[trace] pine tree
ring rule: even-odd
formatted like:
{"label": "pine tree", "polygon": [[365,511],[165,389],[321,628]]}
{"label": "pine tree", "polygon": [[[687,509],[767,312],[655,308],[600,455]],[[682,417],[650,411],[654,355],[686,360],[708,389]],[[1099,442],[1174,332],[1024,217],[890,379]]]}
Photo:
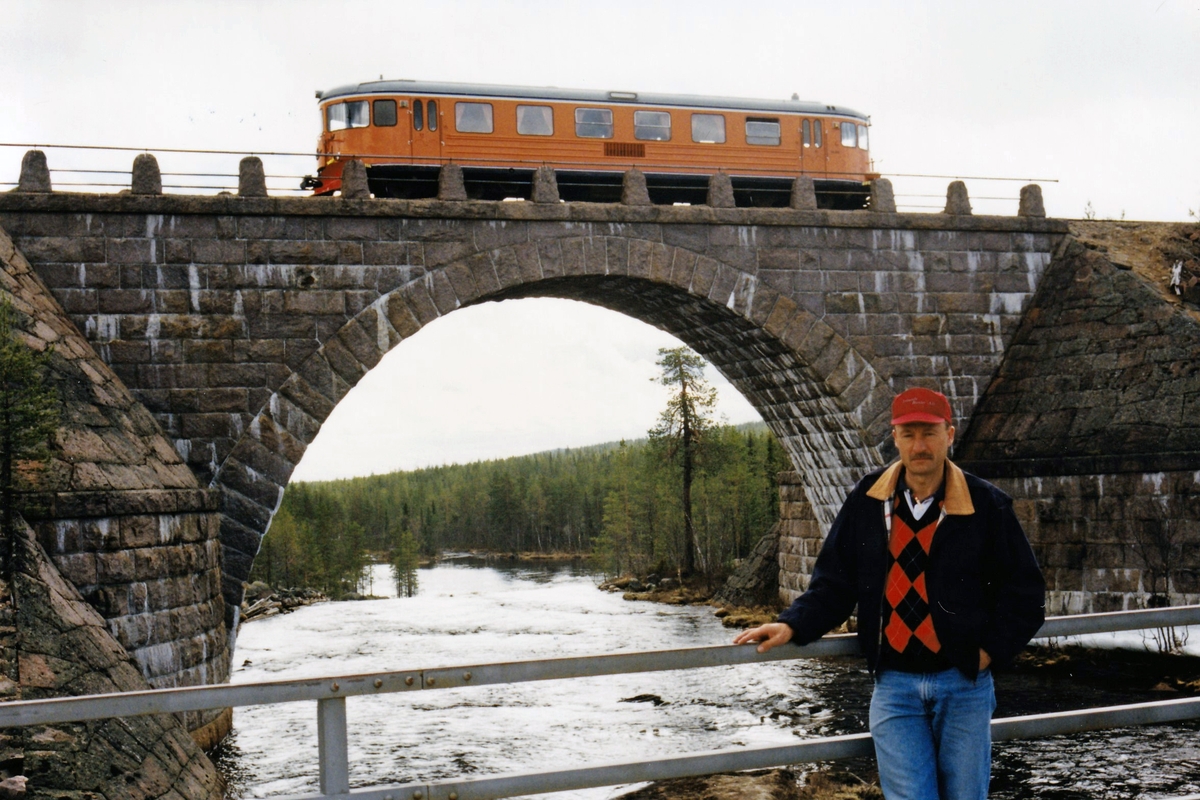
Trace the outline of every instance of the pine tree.
{"label": "pine tree", "polygon": [[633,503],[633,480],[630,449],[622,439],[613,463],[612,484],[603,502],[602,531],[596,543],[596,549],[605,568],[613,574],[618,576],[632,569],[633,559],[638,553],[635,540],[635,525]]}
{"label": "pine tree", "polygon": [[0,507],[0,528],[9,547],[6,556],[12,569],[15,540],[15,500],[14,467],[18,461],[45,457],[47,440],[59,426],[60,406],[57,391],[45,384],[44,374],[52,354],[49,349],[38,353],[18,338],[18,315],[9,298],[3,295],[0,299]]}
{"label": "pine tree", "polygon": [[655,380],[673,391],[666,408],[660,415],[658,424],[649,431],[650,439],[662,448],[668,459],[674,461],[678,458],[681,464],[681,500],[684,528],[681,571],[690,576],[696,569],[696,545],[691,494],[697,452],[706,432],[712,423],[711,419],[716,400],[716,390],[708,385],[703,375],[705,361],[687,347],[671,348],[658,349],[660,374]]}
{"label": "pine tree", "polygon": [[391,568],[396,584],[398,594],[405,597],[412,597],[416,594],[418,587],[418,578],[419,550],[417,541],[411,531],[405,529],[397,539],[392,557]]}

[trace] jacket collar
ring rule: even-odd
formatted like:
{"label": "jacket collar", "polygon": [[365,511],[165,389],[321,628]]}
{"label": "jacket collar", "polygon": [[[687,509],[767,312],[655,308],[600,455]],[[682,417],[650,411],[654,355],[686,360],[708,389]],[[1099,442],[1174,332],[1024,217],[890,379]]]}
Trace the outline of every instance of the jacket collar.
{"label": "jacket collar", "polygon": [[[945,476],[945,498],[942,510],[948,515],[970,515],[975,513],[968,486],[963,471],[947,458]],[[897,461],[886,469],[868,491],[867,496],[880,501],[886,501],[894,496],[903,465]]]}

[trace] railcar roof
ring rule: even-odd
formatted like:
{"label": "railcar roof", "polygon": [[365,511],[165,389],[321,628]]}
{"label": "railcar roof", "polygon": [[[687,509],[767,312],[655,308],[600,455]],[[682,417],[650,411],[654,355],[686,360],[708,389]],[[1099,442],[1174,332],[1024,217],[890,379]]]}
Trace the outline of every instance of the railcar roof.
{"label": "railcar roof", "polygon": [[418,94],[568,101],[610,104],[628,104],[792,113],[812,115],[839,115],[869,121],[868,115],[848,108],[809,101],[791,100],[773,100],[697,95],[594,90],[562,89],[555,87],[528,87],[524,86],[396,80],[381,80],[343,86],[321,93],[319,102],[346,96],[366,94]]}

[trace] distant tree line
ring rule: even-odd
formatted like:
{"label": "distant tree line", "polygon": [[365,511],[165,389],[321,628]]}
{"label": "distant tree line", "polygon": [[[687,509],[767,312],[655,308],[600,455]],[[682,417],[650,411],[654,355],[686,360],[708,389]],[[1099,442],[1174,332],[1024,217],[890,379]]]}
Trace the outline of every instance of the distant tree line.
{"label": "distant tree line", "polygon": [[[673,573],[685,563],[684,518],[679,488],[682,465],[668,457],[664,441],[654,439],[548,452],[521,457],[334,481],[290,484],[255,562],[252,578],[278,586],[310,586],[335,596],[354,590],[371,562],[392,563],[402,595],[415,589],[415,559],[449,550],[481,549],[502,552],[564,552],[597,555],[601,567],[611,573],[656,570]],[[711,426],[694,454],[692,498],[696,570],[715,575],[746,554],[778,518],[777,472],[791,467],[773,435],[761,424],[746,426]]]}
{"label": "distant tree line", "polygon": [[372,559],[390,563],[399,593],[410,596],[416,591],[418,558],[447,550],[595,554],[605,571],[716,576],[747,553],[779,517],[775,474],[790,467],[782,449],[764,424],[734,427],[713,424],[716,391],[704,379],[705,360],[685,347],[658,350],[659,375],[652,380],[670,389],[668,402],[647,440],[542,453],[521,457],[289,487],[255,564],[252,576],[275,585],[310,586],[337,597],[357,588]]}

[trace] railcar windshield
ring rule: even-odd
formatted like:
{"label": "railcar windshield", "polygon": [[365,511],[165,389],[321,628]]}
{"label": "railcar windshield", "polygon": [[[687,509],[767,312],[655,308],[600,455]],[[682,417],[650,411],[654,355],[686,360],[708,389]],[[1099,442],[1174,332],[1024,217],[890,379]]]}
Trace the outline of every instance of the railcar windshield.
{"label": "railcar windshield", "polygon": [[841,144],[845,147],[850,147],[852,148],[857,146],[857,131],[855,123],[845,122],[840,123],[841,135]]}
{"label": "railcar windshield", "polygon": [[369,123],[369,109],[368,102],[364,100],[333,104],[327,107],[327,130],[334,131],[350,128],[367,127]]}
{"label": "railcar windshield", "polygon": [[857,125],[858,148],[865,150],[868,150],[868,130],[866,125]]}

